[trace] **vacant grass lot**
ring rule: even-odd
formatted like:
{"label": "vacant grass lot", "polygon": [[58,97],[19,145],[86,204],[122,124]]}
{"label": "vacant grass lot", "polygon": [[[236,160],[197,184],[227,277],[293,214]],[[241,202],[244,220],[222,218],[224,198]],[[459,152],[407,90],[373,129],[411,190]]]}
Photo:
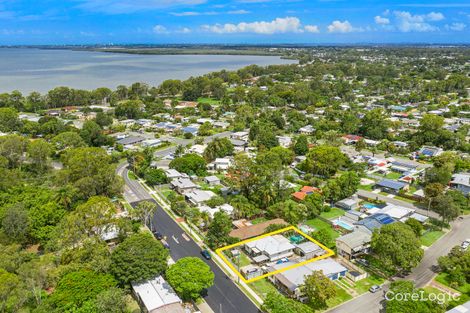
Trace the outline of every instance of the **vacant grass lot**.
{"label": "vacant grass lot", "polygon": [[322,217],[327,219],[331,219],[342,216],[345,214],[345,211],[341,209],[334,207],[328,212],[323,212],[319,215]]}
{"label": "vacant grass lot", "polygon": [[278,291],[273,284],[269,282],[266,278],[262,279],[251,283],[249,283],[249,285],[255,292],[257,294],[263,299],[265,299],[267,294],[270,292],[278,292]]}
{"label": "vacant grass lot", "polygon": [[327,229],[333,239],[335,239],[340,236],[339,232],[335,231],[332,227],[332,225],[317,218],[306,221],[305,224],[306,224],[314,228],[316,231],[322,229]]}
{"label": "vacant grass lot", "polygon": [[371,274],[366,278],[357,282],[354,288],[359,294],[362,294],[368,291],[372,285],[381,285],[385,280],[377,275]]}

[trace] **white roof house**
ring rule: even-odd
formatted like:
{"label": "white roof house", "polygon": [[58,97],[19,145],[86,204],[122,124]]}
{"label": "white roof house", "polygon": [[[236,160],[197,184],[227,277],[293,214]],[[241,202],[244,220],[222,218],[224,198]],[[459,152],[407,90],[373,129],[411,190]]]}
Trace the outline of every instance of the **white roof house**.
{"label": "white roof house", "polygon": [[201,204],[202,203],[210,199],[215,196],[215,193],[211,191],[205,190],[194,190],[192,191],[185,194],[185,195],[188,201],[195,205]]}
{"label": "white roof house", "polygon": [[279,260],[279,259],[291,256],[295,247],[288,239],[283,236],[278,234],[262,238],[258,240],[252,241],[245,244],[245,246],[251,254],[261,254],[267,257],[271,261]]}
{"label": "white roof house", "polygon": [[[342,265],[330,258],[327,258],[309,263],[274,275],[269,278],[270,280],[274,280],[276,285],[281,285],[283,289],[294,295],[298,298],[302,298],[302,291],[300,287],[304,284],[306,276],[310,275],[315,271],[322,271],[324,275],[333,280],[335,280],[346,275],[348,269]],[[270,267],[270,271],[279,270],[298,263],[292,261],[274,265]]]}
{"label": "white roof house", "polygon": [[470,173],[457,173],[459,174],[454,174],[450,183],[450,187],[459,190],[465,195],[469,195],[470,193]]}
{"label": "white roof house", "polygon": [[165,172],[167,176],[170,180],[173,179],[177,178],[184,177],[184,174],[183,174],[178,171],[174,169],[166,169]]}
{"label": "white roof house", "polygon": [[202,155],[204,152],[207,146],[206,145],[202,145],[196,144],[197,145],[193,145],[189,150],[189,152],[194,153],[200,155]]}
{"label": "white roof house", "polygon": [[410,215],[414,213],[416,211],[415,210],[391,204],[388,204],[388,205],[378,211],[377,213],[381,213],[386,214],[395,219],[398,220],[402,218]]}
{"label": "white roof house", "polygon": [[184,312],[184,311],[181,305],[182,301],[181,300],[169,284],[164,280],[162,276],[158,276],[153,279],[140,283],[132,283],[132,287],[134,292],[137,297],[140,304],[145,307],[146,311],[150,313]]}
{"label": "white roof house", "polygon": [[199,186],[193,183],[190,179],[186,178],[180,178],[176,179],[173,179],[170,183],[171,186],[179,192],[182,193],[189,192],[199,187]]}

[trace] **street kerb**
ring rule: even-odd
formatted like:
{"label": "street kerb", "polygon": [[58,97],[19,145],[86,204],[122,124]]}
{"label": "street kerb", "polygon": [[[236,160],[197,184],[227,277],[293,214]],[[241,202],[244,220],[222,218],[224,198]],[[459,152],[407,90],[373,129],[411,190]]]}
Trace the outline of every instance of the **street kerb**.
{"label": "street kerb", "polygon": [[[334,255],[333,251],[300,230],[294,226],[290,226],[285,228],[281,229],[265,234],[233,244],[217,249],[216,250],[217,255],[223,260],[240,279],[246,283],[250,283],[285,271],[299,267],[306,264],[330,257]],[[249,279],[246,279],[232,263],[226,257],[223,252],[227,250],[235,248],[243,245],[249,242],[255,241],[263,238],[277,234],[283,233],[289,231],[294,231],[308,240],[316,244],[326,252],[326,253],[320,256],[309,259],[286,267],[278,270],[273,271],[257,277]]]}

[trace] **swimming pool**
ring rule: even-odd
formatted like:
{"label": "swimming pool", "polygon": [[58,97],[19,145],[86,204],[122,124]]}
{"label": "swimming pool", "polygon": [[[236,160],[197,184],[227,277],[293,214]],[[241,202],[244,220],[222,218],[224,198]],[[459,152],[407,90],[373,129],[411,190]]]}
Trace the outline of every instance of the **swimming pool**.
{"label": "swimming pool", "polygon": [[363,207],[367,209],[370,209],[377,208],[377,206],[373,204],[367,203],[365,203],[364,205],[363,203]]}
{"label": "swimming pool", "polygon": [[339,219],[334,221],[333,220],[333,224],[337,226],[341,227],[347,230],[351,230],[350,231],[354,229],[355,228],[351,225]]}

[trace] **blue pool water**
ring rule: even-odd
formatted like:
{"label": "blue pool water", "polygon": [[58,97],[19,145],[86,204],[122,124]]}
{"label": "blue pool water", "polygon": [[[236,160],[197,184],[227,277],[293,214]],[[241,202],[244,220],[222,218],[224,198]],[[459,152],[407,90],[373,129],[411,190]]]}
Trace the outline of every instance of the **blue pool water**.
{"label": "blue pool water", "polygon": [[369,209],[377,208],[377,206],[373,204],[372,204],[367,203],[363,205],[364,208]]}
{"label": "blue pool water", "polygon": [[338,219],[333,222],[333,224],[341,227],[347,230],[353,230],[354,228],[353,226],[345,222],[342,222],[344,221]]}

